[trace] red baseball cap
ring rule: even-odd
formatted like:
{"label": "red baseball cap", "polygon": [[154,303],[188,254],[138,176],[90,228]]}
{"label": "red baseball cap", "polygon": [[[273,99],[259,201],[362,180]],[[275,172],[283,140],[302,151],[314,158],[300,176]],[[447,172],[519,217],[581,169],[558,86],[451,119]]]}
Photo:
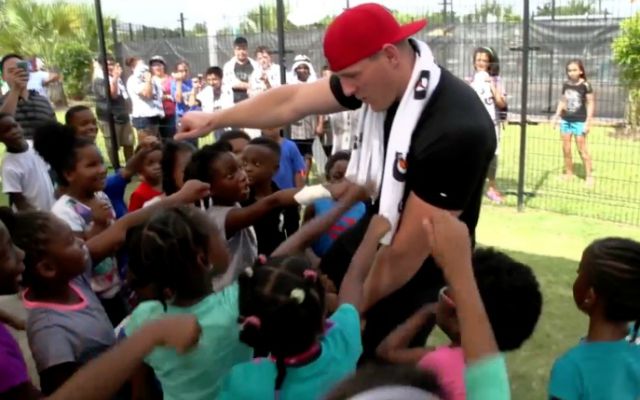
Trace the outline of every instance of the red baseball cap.
{"label": "red baseball cap", "polygon": [[427,23],[426,19],[419,20],[405,25],[400,25],[388,9],[376,3],[366,3],[346,10],[335,19],[328,27],[325,34],[323,44],[325,56],[332,71],[339,71],[365,58],[373,55],[380,51],[384,45],[396,43],[413,35],[425,27]]}

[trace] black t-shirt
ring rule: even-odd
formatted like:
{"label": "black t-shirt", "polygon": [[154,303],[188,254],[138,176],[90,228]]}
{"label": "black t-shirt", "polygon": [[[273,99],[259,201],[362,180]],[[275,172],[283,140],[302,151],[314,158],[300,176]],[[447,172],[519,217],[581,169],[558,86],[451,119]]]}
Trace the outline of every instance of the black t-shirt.
{"label": "black t-shirt", "polygon": [[[243,82],[248,82],[254,70],[253,65],[249,62],[242,64],[236,62],[234,66],[234,73],[237,79]],[[233,89],[234,103],[237,103],[248,98],[247,90]]]}
{"label": "black t-shirt", "polygon": [[585,122],[587,117],[586,100],[587,95],[593,92],[592,86],[586,80],[577,84],[574,84],[570,82],[566,82],[563,84],[562,93],[565,99],[566,105],[562,119],[569,122]]}
{"label": "black t-shirt", "polygon": [[[466,224],[473,236],[478,221],[482,192],[488,166],[495,153],[496,141],[493,123],[477,95],[469,85],[452,75],[449,71],[442,69],[441,79],[433,94],[421,115],[412,137],[407,160],[408,168],[405,189],[405,199],[412,190],[420,199],[436,207],[448,210],[462,210],[461,220]],[[332,92],[340,104],[349,109],[355,109],[361,106],[361,102],[354,97],[348,97],[344,95],[338,76],[333,75],[330,82]],[[395,103],[387,112],[384,127],[384,137],[385,153],[393,120],[399,104]]]}
{"label": "black t-shirt", "polygon": [[[297,225],[300,214],[296,211],[291,212],[290,208],[275,208],[268,213],[253,225],[257,240],[258,250],[258,254],[269,255],[282,243],[297,230]],[[244,207],[254,204],[256,202],[255,193],[252,189],[249,198],[240,204]],[[271,185],[273,193],[280,190],[275,183]],[[297,218],[298,220],[291,221],[292,218]],[[295,224],[295,228],[291,227]]]}

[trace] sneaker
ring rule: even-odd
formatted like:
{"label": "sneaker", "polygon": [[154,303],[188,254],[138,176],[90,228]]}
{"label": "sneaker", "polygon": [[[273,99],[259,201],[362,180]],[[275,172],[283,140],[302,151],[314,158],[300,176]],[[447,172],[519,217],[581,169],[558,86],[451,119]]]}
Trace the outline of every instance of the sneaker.
{"label": "sneaker", "polygon": [[593,188],[595,183],[593,176],[592,176],[585,178],[585,186],[588,188]]}
{"label": "sneaker", "polygon": [[503,202],[503,198],[501,194],[496,190],[492,188],[490,188],[486,193],[486,195],[492,202],[496,204],[500,204]]}

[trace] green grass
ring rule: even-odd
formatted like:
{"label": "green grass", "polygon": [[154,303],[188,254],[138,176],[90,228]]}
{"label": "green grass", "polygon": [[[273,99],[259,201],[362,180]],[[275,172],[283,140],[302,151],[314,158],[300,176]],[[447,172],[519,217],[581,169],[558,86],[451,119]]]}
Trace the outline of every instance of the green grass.
{"label": "green grass", "polygon": [[[592,156],[596,183],[592,189],[586,188],[584,184],[584,169],[575,145],[573,159],[575,178],[569,181],[559,179],[563,172],[563,163],[560,136],[548,123],[535,126],[528,126],[526,146],[525,191],[528,195],[525,203],[526,207],[549,210],[566,214],[597,218],[618,222],[640,225],[640,139],[614,137],[614,127],[594,127],[588,137],[588,145]],[[507,194],[505,206],[515,206],[517,202],[516,198],[520,141],[520,126],[509,125],[503,132],[498,173],[498,184],[501,190]]]}
{"label": "green grass", "polygon": [[484,206],[477,232],[478,241],[483,245],[492,246],[505,251],[516,259],[532,267],[541,285],[544,298],[543,313],[533,336],[521,349],[508,355],[508,364],[514,400],[537,400],[545,398],[549,372],[554,360],[566,350],[574,345],[586,333],[587,319],[575,307],[572,296],[572,285],[576,275],[577,266],[583,250],[593,239],[608,236],[626,236],[640,241],[640,232],[636,227],[590,219],[531,210],[524,213],[518,213],[511,208]]}

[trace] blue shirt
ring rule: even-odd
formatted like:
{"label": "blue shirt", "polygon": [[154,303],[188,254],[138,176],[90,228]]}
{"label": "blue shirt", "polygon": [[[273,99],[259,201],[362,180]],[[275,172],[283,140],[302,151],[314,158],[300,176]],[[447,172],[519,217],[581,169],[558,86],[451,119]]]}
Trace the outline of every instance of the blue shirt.
{"label": "blue shirt", "polygon": [[119,171],[116,171],[115,173],[107,177],[104,190],[112,204],[117,220],[127,213],[127,206],[124,200],[124,195],[129,181],[122,177]]}
{"label": "blue shirt", "polygon": [[[189,110],[189,106],[187,105],[189,97],[193,89],[193,84],[190,78],[182,82],[182,102],[176,102],[176,115],[179,117],[183,116]],[[176,81],[172,79],[171,84],[171,94],[175,99],[176,87]]]}
{"label": "blue shirt", "polygon": [[[351,304],[342,304],[329,319],[332,325],[321,340],[321,354],[317,359],[308,364],[298,367],[288,367],[278,398],[280,400],[305,400],[322,399],[333,386],[355,371],[357,362],[362,352],[362,347],[360,327],[360,317],[358,312]],[[275,392],[275,382],[277,371],[275,363],[269,359],[257,359],[253,361],[236,365],[224,381],[218,400],[249,400],[274,398]]]}
{"label": "blue shirt", "polygon": [[294,176],[305,171],[305,162],[296,144],[289,139],[283,138],[281,145],[281,153],[279,169],[273,178],[273,180],[281,190],[295,188],[295,181]]}
{"label": "blue shirt", "polygon": [[552,370],[549,385],[549,397],[564,400],[636,400],[640,398],[640,346],[636,343],[631,343],[626,340],[611,342],[587,342],[583,341],[556,360]]}
{"label": "blue shirt", "polygon": [[[317,256],[321,257],[326,253],[333,243],[335,239],[358,222],[366,212],[366,208],[364,202],[359,202],[355,204],[332,225],[317,241],[312,244],[312,249]],[[313,203],[316,217],[323,215],[330,211],[330,209],[334,207],[336,203],[333,199],[320,199]]]}

